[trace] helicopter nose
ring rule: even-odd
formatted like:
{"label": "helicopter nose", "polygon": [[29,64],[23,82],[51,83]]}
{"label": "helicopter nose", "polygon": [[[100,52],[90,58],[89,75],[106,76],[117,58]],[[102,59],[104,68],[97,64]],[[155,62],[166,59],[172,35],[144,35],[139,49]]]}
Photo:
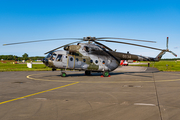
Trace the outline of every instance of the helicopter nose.
{"label": "helicopter nose", "polygon": [[48,60],[44,58],[43,57],[42,61],[47,67],[48,64]]}
{"label": "helicopter nose", "polygon": [[44,59],[43,57],[42,62],[45,63],[45,58]]}

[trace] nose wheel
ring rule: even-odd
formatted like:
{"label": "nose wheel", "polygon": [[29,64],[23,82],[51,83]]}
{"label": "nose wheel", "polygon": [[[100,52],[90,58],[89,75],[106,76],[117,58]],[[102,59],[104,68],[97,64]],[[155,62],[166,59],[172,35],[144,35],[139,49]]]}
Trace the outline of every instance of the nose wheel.
{"label": "nose wheel", "polygon": [[66,73],[65,72],[61,72],[61,77],[66,77]]}

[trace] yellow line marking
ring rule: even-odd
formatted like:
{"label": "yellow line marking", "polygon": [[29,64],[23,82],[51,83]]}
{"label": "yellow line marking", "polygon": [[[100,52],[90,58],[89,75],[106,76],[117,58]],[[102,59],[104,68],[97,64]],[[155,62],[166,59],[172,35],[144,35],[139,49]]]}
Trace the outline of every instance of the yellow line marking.
{"label": "yellow line marking", "polygon": [[50,91],[51,91],[65,87],[73,85],[78,83],[80,82],[76,82],[62,86],[50,89],[43,91],[31,94],[21,97],[9,100],[2,102],[0,102],[0,105],[3,104],[17,100],[25,98],[36,95]]}

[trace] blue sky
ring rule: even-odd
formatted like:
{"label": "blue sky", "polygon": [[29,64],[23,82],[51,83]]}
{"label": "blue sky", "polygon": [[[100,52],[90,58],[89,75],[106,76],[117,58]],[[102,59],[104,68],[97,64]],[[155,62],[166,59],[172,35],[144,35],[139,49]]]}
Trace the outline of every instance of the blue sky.
{"label": "blue sky", "polygon": [[[147,43],[128,41],[134,43],[165,49],[166,47],[166,37],[169,37],[169,49],[176,53],[179,58],[180,52],[180,2],[177,0],[125,0],[113,0],[109,1],[103,0],[80,1],[68,0],[64,1],[58,0],[59,1],[53,0],[49,1],[39,0],[23,1],[25,0],[0,0],[0,55],[14,55],[21,56],[25,53],[27,53],[31,56],[44,56],[44,53],[52,49],[74,41],[53,41],[49,42],[33,43],[9,46],[1,46],[6,43],[17,42],[55,38],[76,37],[81,38],[86,36],[103,37],[119,37],[150,40],[157,41],[157,43]],[[120,52],[125,52],[130,51],[130,53],[135,54],[155,57],[160,51],[128,45],[102,42],[107,46]],[[173,58],[174,56],[168,53],[162,58]]]}

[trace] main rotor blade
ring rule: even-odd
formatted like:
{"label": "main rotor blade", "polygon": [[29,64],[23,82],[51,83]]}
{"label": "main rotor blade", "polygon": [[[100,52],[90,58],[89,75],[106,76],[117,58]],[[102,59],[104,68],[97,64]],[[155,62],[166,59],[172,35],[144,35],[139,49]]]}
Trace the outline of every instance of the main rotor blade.
{"label": "main rotor blade", "polygon": [[82,42],[83,40],[79,41],[78,41],[67,44],[54,49],[43,54],[46,54],[56,50],[61,48],[75,43]]}
{"label": "main rotor blade", "polygon": [[155,48],[142,45],[135,44],[123,42],[116,41],[108,40],[97,40],[100,41],[111,42],[125,44],[132,45],[142,47],[153,49],[157,50],[161,50],[162,51],[164,49]]}
{"label": "main rotor blade", "polygon": [[94,41],[95,43],[104,47],[110,51],[114,51],[113,50],[103,44],[100,43],[96,41]]}
{"label": "main rotor blade", "polygon": [[21,44],[27,43],[38,42],[48,41],[61,40],[84,40],[81,38],[59,38],[55,39],[51,39],[39,40],[32,41],[22,42],[13,43],[3,44],[3,46],[8,45]]}
{"label": "main rotor blade", "polygon": [[124,38],[120,38],[108,37],[99,37],[101,38],[96,38],[97,40],[100,39],[114,39],[127,40],[136,41],[145,42],[149,42],[156,43],[156,41],[143,40],[135,39]]}

